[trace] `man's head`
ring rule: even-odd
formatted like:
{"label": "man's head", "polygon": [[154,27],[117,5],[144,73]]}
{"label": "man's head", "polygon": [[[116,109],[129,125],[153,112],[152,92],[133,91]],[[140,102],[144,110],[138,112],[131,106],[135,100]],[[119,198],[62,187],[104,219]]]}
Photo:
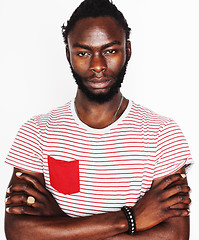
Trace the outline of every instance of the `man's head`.
{"label": "man's head", "polygon": [[128,41],[130,30],[121,12],[108,0],[85,0],[75,11],[68,22],[67,26],[62,26],[64,39],[66,44],[67,58],[71,67],[72,72],[79,89],[91,100],[100,103],[110,100],[118,91],[121,86],[126,70],[126,67],[131,53],[130,42]]}
{"label": "man's head", "polygon": [[126,40],[128,40],[130,35],[130,30],[131,30],[128,25],[126,20],[123,15],[117,8],[113,3],[108,0],[84,0],[79,6],[73,13],[68,21],[66,26],[62,25],[62,32],[65,44],[67,45],[68,43],[68,35],[69,33],[73,28],[77,22],[78,21],[84,18],[92,17],[94,18],[98,17],[109,16],[115,19],[121,26],[124,30],[126,34]]}

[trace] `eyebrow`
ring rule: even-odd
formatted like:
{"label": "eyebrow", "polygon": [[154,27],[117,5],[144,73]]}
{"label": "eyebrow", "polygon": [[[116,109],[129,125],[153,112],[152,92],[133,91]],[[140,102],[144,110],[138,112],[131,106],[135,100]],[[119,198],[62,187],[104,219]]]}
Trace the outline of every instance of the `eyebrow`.
{"label": "eyebrow", "polygon": [[[108,43],[102,46],[101,49],[103,50],[109,47],[116,45],[121,45],[121,42],[117,40],[114,41],[109,43]],[[77,42],[78,43],[73,44],[73,45],[74,48],[78,47],[92,51],[91,50],[93,49],[88,45],[81,44]]]}

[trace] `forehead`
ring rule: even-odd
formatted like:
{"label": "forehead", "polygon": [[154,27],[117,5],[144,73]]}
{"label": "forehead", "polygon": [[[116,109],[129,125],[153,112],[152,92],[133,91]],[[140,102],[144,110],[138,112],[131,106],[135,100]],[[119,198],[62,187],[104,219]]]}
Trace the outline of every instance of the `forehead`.
{"label": "forehead", "polygon": [[90,45],[98,47],[113,41],[120,41],[122,45],[126,40],[126,38],[125,31],[115,19],[111,17],[99,17],[95,18],[89,17],[90,18],[85,18],[78,21],[77,22],[71,31],[68,36],[68,41],[69,45],[77,42],[83,44]]}

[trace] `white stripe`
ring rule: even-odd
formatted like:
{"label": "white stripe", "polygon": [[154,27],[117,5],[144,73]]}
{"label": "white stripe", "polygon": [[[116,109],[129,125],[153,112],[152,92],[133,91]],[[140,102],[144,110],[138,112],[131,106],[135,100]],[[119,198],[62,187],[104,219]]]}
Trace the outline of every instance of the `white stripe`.
{"label": "white stripe", "polygon": [[[79,120],[75,114],[73,102],[69,102],[64,106],[50,112],[50,113],[34,117],[29,121],[23,125],[19,132],[7,158],[6,162],[16,167],[30,171],[43,172],[45,178],[46,186],[52,193],[62,209],[69,215],[74,217],[83,216],[110,211],[115,211],[119,209],[124,205],[134,205],[139,197],[143,195],[151,186],[153,179],[172,173],[177,169],[185,164],[185,159],[189,158],[187,164],[191,162],[190,154],[187,143],[181,131],[174,121],[158,115],[147,109],[141,106],[131,102],[121,118],[106,128],[101,130],[88,127]],[[80,192],[69,195],[62,194],[52,187],[50,177],[47,159],[49,155],[57,160],[66,161],[70,161],[79,160]],[[68,181],[67,176],[63,176],[66,183]]]}

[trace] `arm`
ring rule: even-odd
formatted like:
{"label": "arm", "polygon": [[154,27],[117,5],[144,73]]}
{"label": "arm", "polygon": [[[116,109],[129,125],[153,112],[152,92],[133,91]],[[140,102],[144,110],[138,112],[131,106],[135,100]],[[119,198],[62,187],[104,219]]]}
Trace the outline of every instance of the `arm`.
{"label": "arm", "polygon": [[[10,209],[5,212],[5,232],[8,240],[27,240],[38,239],[36,240],[45,239],[58,239],[102,239],[113,236],[128,230],[126,219],[122,211],[117,212],[101,214],[90,217],[72,218],[63,213],[51,194],[44,187],[44,181],[43,174],[28,172],[15,168],[9,186],[10,186],[7,195],[6,209]],[[32,207],[27,205],[26,201],[29,195],[34,196],[36,200]],[[22,172],[27,177],[25,182],[22,177],[18,178],[16,175],[17,172]]]}
{"label": "arm", "polygon": [[[42,186],[44,183],[42,174],[32,174],[43,184],[38,184],[33,177],[26,178],[31,175],[24,174],[18,179],[15,174],[20,169],[15,169],[11,182],[12,186],[11,189],[10,198],[7,203],[9,207],[9,213],[6,213],[6,217],[5,222],[7,238],[11,240],[24,239],[69,239],[126,239],[144,239],[150,235],[151,235],[151,239],[159,239],[159,237],[165,236],[165,231],[171,231],[166,221],[175,216],[186,216],[188,213],[187,209],[184,205],[188,204],[189,200],[186,196],[189,189],[185,184],[181,189],[172,187],[172,190],[165,190],[166,187],[172,183],[177,181],[182,178],[179,174],[171,176],[156,184],[152,188],[136,205],[134,209],[138,230],[137,234],[133,236],[129,236],[125,233],[128,229],[127,221],[122,211],[97,215],[89,217],[75,218],[71,218],[61,212],[56,202],[47,190]],[[178,210],[168,210],[166,206],[170,206],[175,205],[168,201],[168,196],[172,196],[175,203],[182,203],[183,207]],[[33,195],[36,199],[36,203],[31,207],[26,204],[27,195]],[[183,199],[174,197],[177,192],[182,192],[183,196]],[[160,200],[157,196],[164,193],[164,201]],[[28,186],[27,182],[32,183],[32,187]],[[15,191],[18,193],[16,197]],[[26,192],[21,194],[21,191]],[[174,232],[173,236],[176,236]],[[165,228],[162,227],[164,224]]]}
{"label": "arm", "polygon": [[[173,240],[171,239],[177,240],[175,239],[182,240],[188,240],[189,238],[189,216],[185,216],[187,217],[175,217],[169,218],[152,228],[144,231],[138,231],[134,236],[130,236],[126,234],[120,234],[116,236],[106,239],[109,240],[124,240],[128,239],[137,240],[143,240],[147,239],[160,240],[158,239],[165,240]],[[184,205],[182,204],[176,204],[170,208],[176,209],[181,208],[189,209],[187,208],[189,208],[188,203]],[[152,185],[152,189],[160,183],[160,182],[165,178],[155,179]],[[187,184],[187,180],[185,177],[184,179],[174,184],[174,185],[181,184]],[[176,172],[177,173],[185,174],[185,168],[183,168]]]}

